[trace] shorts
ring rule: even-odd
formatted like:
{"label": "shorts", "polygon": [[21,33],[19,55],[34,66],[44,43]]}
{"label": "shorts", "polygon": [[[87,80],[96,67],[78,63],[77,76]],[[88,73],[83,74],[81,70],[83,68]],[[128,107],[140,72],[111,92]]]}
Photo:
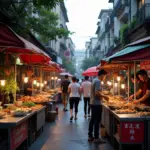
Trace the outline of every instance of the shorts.
{"label": "shorts", "polygon": [[63,102],[68,102],[68,100],[69,94],[67,93],[62,93],[62,98]]}

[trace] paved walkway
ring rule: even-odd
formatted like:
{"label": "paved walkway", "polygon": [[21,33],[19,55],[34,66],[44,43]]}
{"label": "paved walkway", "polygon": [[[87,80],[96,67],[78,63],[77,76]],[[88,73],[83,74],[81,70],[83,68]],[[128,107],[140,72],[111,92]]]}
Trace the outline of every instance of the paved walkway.
{"label": "paved walkway", "polygon": [[29,150],[114,150],[110,145],[108,141],[107,142],[106,144],[95,145],[94,143],[88,143],[87,139],[88,135],[88,127],[89,119],[85,119],[84,117],[83,108],[83,100],[79,105],[79,109],[78,120],[74,121],[74,119],[72,123],[70,123],[69,117],[70,119],[69,111],[64,113],[62,110],[62,106],[60,105],[58,118],[55,122],[51,123],[46,123],[46,125],[44,127],[44,131],[41,135],[31,146]]}

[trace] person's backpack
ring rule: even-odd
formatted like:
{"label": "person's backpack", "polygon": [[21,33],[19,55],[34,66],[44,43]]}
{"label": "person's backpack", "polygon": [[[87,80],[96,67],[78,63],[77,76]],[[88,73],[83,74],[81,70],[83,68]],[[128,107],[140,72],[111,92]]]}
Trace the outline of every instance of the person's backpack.
{"label": "person's backpack", "polygon": [[68,80],[64,80],[62,83],[62,91],[63,93],[67,93],[68,91],[68,87],[70,83]]}

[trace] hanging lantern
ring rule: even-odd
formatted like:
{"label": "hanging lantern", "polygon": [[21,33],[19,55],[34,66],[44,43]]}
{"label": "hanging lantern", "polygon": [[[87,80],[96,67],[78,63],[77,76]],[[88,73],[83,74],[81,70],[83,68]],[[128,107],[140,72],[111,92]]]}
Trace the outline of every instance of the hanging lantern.
{"label": "hanging lantern", "polygon": [[41,87],[44,87],[44,85],[45,84],[41,83]]}
{"label": "hanging lantern", "polygon": [[37,83],[36,79],[35,81],[34,79],[33,84],[36,85]]}
{"label": "hanging lantern", "polygon": [[40,85],[41,84],[37,82],[36,86],[37,85],[38,88]]}
{"label": "hanging lantern", "polygon": [[1,80],[0,83],[1,81],[1,86],[5,86],[6,82],[6,80]]}
{"label": "hanging lantern", "polygon": [[24,83],[28,83],[28,77],[24,77]]}

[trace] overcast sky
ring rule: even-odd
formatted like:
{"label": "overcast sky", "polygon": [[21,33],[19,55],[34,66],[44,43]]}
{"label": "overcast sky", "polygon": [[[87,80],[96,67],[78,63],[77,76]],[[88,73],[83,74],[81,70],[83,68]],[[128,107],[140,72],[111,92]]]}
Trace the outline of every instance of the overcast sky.
{"label": "overcast sky", "polygon": [[71,37],[76,46],[76,50],[83,49],[85,49],[85,42],[89,40],[91,36],[96,36],[95,33],[97,28],[98,16],[100,12],[101,8],[102,9],[112,8],[112,5],[108,3],[108,0],[65,0],[65,2],[69,19],[69,23],[67,25],[70,31],[75,32]]}

